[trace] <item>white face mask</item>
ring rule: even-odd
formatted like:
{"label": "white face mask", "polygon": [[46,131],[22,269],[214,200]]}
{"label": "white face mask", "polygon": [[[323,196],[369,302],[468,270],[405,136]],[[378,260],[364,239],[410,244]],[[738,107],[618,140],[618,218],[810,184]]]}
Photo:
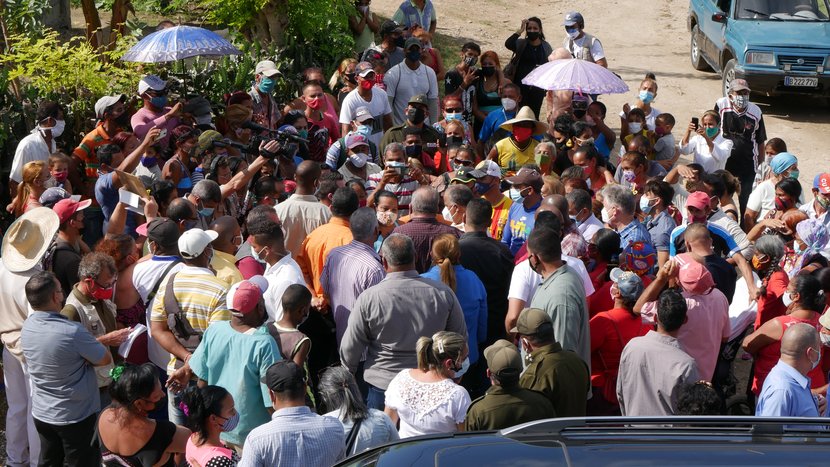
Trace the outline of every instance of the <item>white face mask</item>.
{"label": "white face mask", "polygon": [[503,98],[501,99],[502,107],[507,111],[512,111],[516,109],[517,103],[515,100],[508,98]]}
{"label": "white face mask", "polygon": [[51,135],[53,138],[57,138],[61,136],[65,129],[65,120],[56,120],[55,126],[48,128],[40,127],[41,131],[49,130],[51,131]]}
{"label": "white face mask", "polygon": [[642,123],[638,122],[629,122],[629,128],[630,132],[634,134],[638,133],[642,131]]}
{"label": "white face mask", "polygon": [[361,168],[365,166],[367,162],[369,156],[364,153],[355,153],[349,155],[349,162],[357,168]]}
{"label": "white face mask", "polygon": [[260,264],[267,265],[267,261],[263,258],[260,257],[261,252],[266,248],[262,248],[258,253],[252,246],[251,251],[251,257],[256,261],[260,263]]}
{"label": "white face mask", "polygon": [[379,224],[387,226],[392,225],[396,221],[397,217],[397,213],[392,211],[377,211],[376,216]]}
{"label": "white face mask", "polygon": [[785,293],[782,297],[782,301],[785,307],[789,308],[790,306],[793,302],[791,295],[789,292],[785,292]]}
{"label": "white face mask", "polygon": [[830,347],[830,334],[826,334],[820,332],[819,335],[823,346]]}
{"label": "white face mask", "polygon": [[602,221],[604,224],[608,224],[610,221],[610,215],[607,209],[603,208],[601,211],[601,215]]}

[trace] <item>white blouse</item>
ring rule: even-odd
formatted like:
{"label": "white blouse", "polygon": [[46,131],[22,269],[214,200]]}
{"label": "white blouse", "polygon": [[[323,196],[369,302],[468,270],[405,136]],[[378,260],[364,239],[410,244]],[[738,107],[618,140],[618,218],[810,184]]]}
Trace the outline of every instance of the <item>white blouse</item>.
{"label": "white blouse", "polygon": [[427,434],[450,433],[457,431],[457,425],[465,421],[467,410],[471,403],[470,397],[466,389],[456,384],[450,379],[446,379],[436,382],[421,382],[414,379],[410,374],[412,370],[406,369],[397,374],[390,383],[385,394],[385,405],[399,412],[400,424],[399,434],[401,438],[405,438]]}

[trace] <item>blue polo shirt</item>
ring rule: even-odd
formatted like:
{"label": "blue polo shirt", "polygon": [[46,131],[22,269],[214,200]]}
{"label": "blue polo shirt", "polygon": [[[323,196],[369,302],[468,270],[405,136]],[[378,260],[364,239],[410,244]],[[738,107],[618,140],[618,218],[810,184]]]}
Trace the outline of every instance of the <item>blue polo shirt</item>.
{"label": "blue polo shirt", "polygon": [[21,345],[32,383],[32,414],[35,419],[54,425],[66,425],[80,422],[100,411],[100,400],[96,375],[92,363],[101,361],[108,349],[100,343],[79,323],[74,322],[57,312],[34,311],[24,322],[21,333]]}
{"label": "blue polo shirt", "polygon": [[525,242],[535,224],[535,212],[541,206],[541,201],[527,209],[522,202],[515,202],[511,205],[501,241],[507,245],[510,249],[512,254],[515,255]]}

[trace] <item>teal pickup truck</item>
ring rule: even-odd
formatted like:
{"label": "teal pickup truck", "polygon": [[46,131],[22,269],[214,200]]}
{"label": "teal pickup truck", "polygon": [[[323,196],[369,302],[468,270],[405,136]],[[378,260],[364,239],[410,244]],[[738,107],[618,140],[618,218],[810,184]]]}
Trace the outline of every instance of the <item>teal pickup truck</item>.
{"label": "teal pickup truck", "polygon": [[728,83],[735,78],[745,78],[753,92],[770,96],[789,94],[799,94],[830,98],[830,0],[690,0],[688,27],[691,35],[690,46],[690,60],[696,70],[714,70],[721,75],[724,96],[728,93]]}

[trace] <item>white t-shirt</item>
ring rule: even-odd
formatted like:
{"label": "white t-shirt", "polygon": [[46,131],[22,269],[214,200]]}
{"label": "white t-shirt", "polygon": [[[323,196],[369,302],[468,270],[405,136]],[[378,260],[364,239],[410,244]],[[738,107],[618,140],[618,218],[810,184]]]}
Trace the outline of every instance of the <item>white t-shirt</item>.
{"label": "white t-shirt", "polygon": [[588,218],[577,226],[578,230],[582,235],[586,242],[591,243],[595,234],[601,229],[605,228],[604,224],[591,213]]}
{"label": "white t-shirt", "polygon": [[723,138],[722,134],[718,133],[713,141],[713,149],[711,152],[704,137],[700,135],[695,135],[691,137],[687,145],[680,145],[680,153],[686,155],[693,154],[694,163],[700,164],[706,173],[711,173],[725,168],[726,162],[731,153],[733,141]]}
{"label": "white t-shirt", "polygon": [[[145,304],[154,286],[158,283],[159,287],[152,303],[147,304],[147,311],[151,310],[155,299],[163,299],[164,290],[160,289],[163,278],[182,269],[185,264],[180,261],[171,267],[172,257],[168,256],[163,260],[153,259],[137,263],[133,269],[132,278],[133,285]],[[146,322],[148,337],[148,354],[150,361],[160,368],[166,368],[170,361],[170,355],[152,336],[149,311],[146,315]]]}
{"label": "white t-shirt", "polygon": [[339,123],[344,124],[349,124],[354,119],[354,115],[358,107],[366,106],[373,118],[373,131],[369,138],[379,149],[384,130],[383,125],[383,116],[393,113],[389,103],[386,91],[373,85],[371,101],[367,101],[362,98],[356,89],[347,94],[342,104],[339,119]]}
{"label": "white t-shirt", "polygon": [[421,63],[417,70],[412,70],[403,62],[389,69],[384,78],[384,83],[387,88],[386,92],[393,101],[392,109],[394,125],[402,125],[406,119],[405,112],[410,98],[416,95],[423,94],[429,99],[438,99],[438,88],[436,75],[433,69]]}
{"label": "white t-shirt", "polygon": [[297,262],[292,258],[290,253],[273,265],[267,266],[263,276],[268,282],[268,288],[263,295],[263,298],[268,316],[267,323],[280,321],[283,315],[282,302],[282,296],[287,288],[291,285],[296,284],[305,285],[305,279]]}
{"label": "white t-shirt", "polygon": [[429,434],[453,433],[457,431],[457,424],[463,423],[466,418],[466,413],[471,403],[470,396],[465,388],[456,384],[448,378],[438,382],[421,382],[414,379],[409,372],[414,370],[407,369],[398,373],[389,384],[385,394],[385,406],[397,410],[400,421],[400,427],[399,432],[400,438],[404,438]]}
{"label": "white t-shirt", "polygon": [[[573,40],[573,49],[570,48],[571,42],[570,37],[566,36],[563,42],[563,47],[571,53],[575,58],[586,59],[581,56],[581,51],[588,36],[586,36]],[[594,37],[595,40],[590,44],[590,51],[594,62],[599,60],[605,58],[604,51],[600,41]]]}
{"label": "white t-shirt", "polygon": [[51,148],[48,146],[37,128],[35,128],[32,133],[21,139],[16,149],[10,172],[10,179],[18,183],[22,182],[22,170],[24,165],[29,162],[41,160],[46,161],[52,153],[56,152],[56,145],[53,137],[51,144]]}
{"label": "white t-shirt", "polygon": [[749,209],[759,213],[757,220],[764,219],[769,211],[775,209],[774,201],[775,199],[775,183],[771,178],[760,183],[750,194],[747,204],[747,209]]}
{"label": "white t-shirt", "polygon": [[[533,271],[530,267],[529,260],[525,259],[514,267],[509,288],[508,298],[520,299],[529,304],[539,286],[543,280],[542,276]],[[595,291],[593,284],[583,263],[579,259],[566,255],[562,255],[562,260],[577,273],[582,281],[586,293],[586,297],[591,296]]]}

